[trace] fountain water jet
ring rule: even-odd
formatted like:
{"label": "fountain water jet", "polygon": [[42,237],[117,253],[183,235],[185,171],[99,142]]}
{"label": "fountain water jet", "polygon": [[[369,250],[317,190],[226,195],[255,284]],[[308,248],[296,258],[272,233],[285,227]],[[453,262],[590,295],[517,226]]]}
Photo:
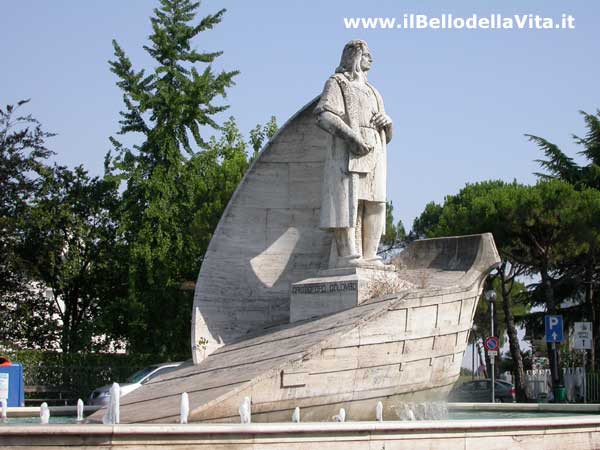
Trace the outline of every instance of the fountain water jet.
{"label": "fountain water jet", "polygon": [[241,423],[251,423],[251,398],[246,396],[243,401],[239,408],[240,419]]}
{"label": "fountain water jet", "polygon": [[382,420],[383,422],[383,405],[381,401],[379,401],[376,406],[376,420],[381,422]]}
{"label": "fountain water jet", "polygon": [[292,422],[295,423],[299,423],[300,421],[300,408],[298,407],[297,406],[294,410],[292,417]]}
{"label": "fountain water jet", "polygon": [[444,420],[448,419],[448,409],[446,404],[442,402],[426,402],[416,403],[408,402],[406,403],[400,403],[393,408],[398,418],[403,421],[412,420]]}
{"label": "fountain water jet", "polygon": [[106,412],[101,421],[105,424],[120,424],[120,388],[119,384],[115,382],[112,386],[110,390],[110,397]]}
{"label": "fountain water jet", "polygon": [[339,422],[345,422],[346,416],[346,412],[344,408],[340,408],[338,415],[334,416],[333,419],[334,421]]}
{"label": "fountain water jet", "polygon": [[189,397],[186,391],[181,394],[180,415],[180,423],[182,424],[186,424],[188,423],[189,411]]}
{"label": "fountain water jet", "polygon": [[40,407],[40,423],[43,424],[47,424],[49,423],[50,415],[50,411],[47,403],[43,402]]}
{"label": "fountain water jet", "polygon": [[84,419],[84,403],[82,399],[78,399],[77,404],[77,422],[82,422]]}

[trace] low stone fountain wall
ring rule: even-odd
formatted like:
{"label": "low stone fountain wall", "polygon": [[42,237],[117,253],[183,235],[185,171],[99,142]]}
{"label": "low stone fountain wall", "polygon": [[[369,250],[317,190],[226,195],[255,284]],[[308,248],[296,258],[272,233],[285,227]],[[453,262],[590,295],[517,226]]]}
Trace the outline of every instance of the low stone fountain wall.
{"label": "low stone fountain wall", "polygon": [[[504,404],[460,403],[439,404],[425,404],[425,417],[446,417],[447,411],[496,412],[559,413],[574,414],[566,417],[480,420],[415,420],[407,417],[402,421],[353,422],[350,416],[347,422],[257,423],[232,424],[148,425],[16,425],[0,424],[0,448],[5,449],[82,449],[93,448],[126,450],[153,447],[164,449],[278,449],[302,450],[307,449],[406,449],[488,449],[591,449],[600,448],[600,404]],[[40,408],[10,408],[9,416],[25,415],[38,416]],[[416,410],[415,416],[419,416],[417,404],[407,403],[398,406]],[[75,407],[70,410],[61,413],[75,413]]]}
{"label": "low stone fountain wall", "polygon": [[0,427],[0,447],[7,450],[28,448],[45,449],[67,448],[72,449],[100,448],[105,449],[138,449],[152,446],[163,449],[258,449],[289,449],[300,450],[317,448],[321,450],[338,449],[423,449],[516,449],[592,449],[600,447],[600,416],[506,420],[388,422],[303,423],[267,424],[145,425],[84,425],[14,426]]}

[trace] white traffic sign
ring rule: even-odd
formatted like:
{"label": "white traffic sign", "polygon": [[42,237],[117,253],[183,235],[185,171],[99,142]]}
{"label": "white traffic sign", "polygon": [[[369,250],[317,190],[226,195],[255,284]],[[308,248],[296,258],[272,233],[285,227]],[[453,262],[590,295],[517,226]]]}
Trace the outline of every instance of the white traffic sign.
{"label": "white traffic sign", "polygon": [[592,348],[593,338],[591,322],[574,322],[574,336],[573,348],[581,350],[590,349]]}
{"label": "white traffic sign", "polygon": [[0,399],[8,399],[9,389],[9,374],[7,373],[0,373]]}
{"label": "white traffic sign", "polygon": [[493,357],[497,356],[498,352],[496,351],[490,351],[492,350],[488,351],[488,355],[491,357]]}

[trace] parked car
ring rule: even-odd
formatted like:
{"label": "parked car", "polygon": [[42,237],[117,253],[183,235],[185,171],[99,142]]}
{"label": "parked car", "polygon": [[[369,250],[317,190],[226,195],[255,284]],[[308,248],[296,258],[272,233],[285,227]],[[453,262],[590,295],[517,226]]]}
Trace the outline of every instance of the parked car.
{"label": "parked car", "polygon": [[[448,397],[448,402],[491,402],[491,379],[480,379],[466,382],[454,387]],[[496,402],[515,402],[515,389],[511,383],[501,380],[495,380],[495,390],[494,394]]]}
{"label": "parked car", "polygon": [[[128,378],[124,383],[120,383],[120,389],[121,397],[139,388],[144,384],[157,377],[165,374],[178,368],[183,362],[172,362],[170,363],[156,364],[147,367],[136,372]],[[94,390],[90,395],[88,401],[88,405],[97,405],[104,406],[108,404],[111,385],[105,385]]]}

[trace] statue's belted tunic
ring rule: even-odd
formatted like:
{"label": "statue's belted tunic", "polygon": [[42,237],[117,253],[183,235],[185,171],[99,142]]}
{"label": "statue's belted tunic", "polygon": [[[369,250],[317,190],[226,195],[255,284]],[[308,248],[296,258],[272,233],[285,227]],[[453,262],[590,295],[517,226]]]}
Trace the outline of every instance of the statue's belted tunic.
{"label": "statue's belted tunic", "polygon": [[328,111],[338,116],[356,133],[361,136],[366,144],[373,147],[373,151],[363,156],[353,153],[348,143],[336,136],[331,136],[332,142],[331,149],[325,160],[321,199],[320,228],[350,228],[356,225],[359,200],[386,202],[386,138],[384,130],[378,131],[371,121],[376,112],[384,113],[383,101],[377,90],[367,82],[359,79],[352,81],[344,74],[338,73],[328,79],[320,99],[315,109],[315,115]]}

